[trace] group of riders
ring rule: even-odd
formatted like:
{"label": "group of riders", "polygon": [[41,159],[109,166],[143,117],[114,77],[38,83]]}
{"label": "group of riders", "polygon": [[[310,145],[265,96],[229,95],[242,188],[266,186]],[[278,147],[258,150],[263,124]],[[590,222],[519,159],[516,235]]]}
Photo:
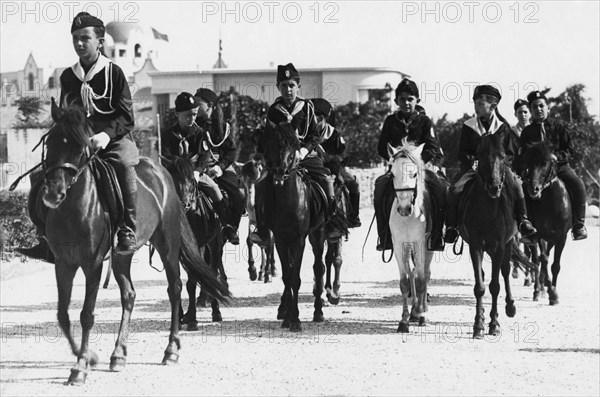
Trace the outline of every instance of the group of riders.
{"label": "group of riders", "polygon": [[[482,85],[475,88],[473,98],[476,116],[464,122],[459,144],[460,170],[449,190],[441,170],[443,155],[429,118],[421,106],[417,84],[405,77],[395,89],[395,102],[399,109],[384,120],[377,151],[385,161],[390,161],[388,146],[398,147],[404,139],[424,146],[421,156],[427,167],[438,171],[425,180],[434,211],[428,249],[443,250],[444,242],[453,243],[458,237],[458,207],[464,186],[476,176],[477,150],[483,135],[502,134],[508,169],[504,182],[507,189],[512,189],[515,197],[515,219],[523,240],[532,239],[537,231],[528,219],[522,187],[516,176],[524,172],[520,158],[527,146],[535,142],[548,141],[557,164],[557,176],[564,182],[573,203],[573,240],[587,238],[585,226],[586,191],[582,181],[568,164],[574,151],[568,131],[559,121],[549,118],[548,100],[542,92],[534,91],[514,104],[515,115],[519,121],[513,128],[497,111],[501,94],[494,86]],[[71,28],[74,49],[79,57],[78,62],[61,74],[61,104],[83,106],[95,134],[91,139],[91,146],[113,167],[121,189],[124,207],[124,215],[117,233],[116,253],[130,253],[138,248],[136,240],[136,209],[137,181],[134,167],[139,161],[138,151],[131,135],[134,125],[131,94],[123,71],[102,54],[105,30],[102,20],[87,13],[80,13],[74,18]],[[231,244],[239,244],[238,226],[245,207],[245,198],[235,166],[236,149],[216,93],[206,88],[200,88],[193,94],[182,91],[175,100],[176,122],[161,134],[161,155],[165,161],[184,156],[194,160],[196,167],[194,174],[199,190],[210,198],[223,226],[223,235]],[[348,192],[348,227],[361,226],[359,215],[359,187],[356,178],[350,174],[342,161],[346,145],[340,131],[335,128],[332,105],[323,98],[305,99],[299,96],[300,76],[293,64],[278,65],[276,80],[280,95],[263,115],[264,124],[257,131],[257,152],[262,153],[261,136],[275,133],[283,123],[296,132],[302,146],[295,153],[300,168],[322,188],[327,198],[327,218],[336,211],[334,181],[345,185]],[[375,181],[374,204],[379,237],[376,249],[381,251],[392,248],[388,220],[394,197],[392,178],[389,169]],[[264,246],[270,238],[264,215],[264,199],[271,163],[266,159],[263,175],[256,184],[256,230],[249,235],[250,240]],[[45,240],[43,219],[38,225],[39,245],[18,250],[29,256],[50,261],[54,260]],[[31,189],[30,202],[35,202],[39,184]]]}

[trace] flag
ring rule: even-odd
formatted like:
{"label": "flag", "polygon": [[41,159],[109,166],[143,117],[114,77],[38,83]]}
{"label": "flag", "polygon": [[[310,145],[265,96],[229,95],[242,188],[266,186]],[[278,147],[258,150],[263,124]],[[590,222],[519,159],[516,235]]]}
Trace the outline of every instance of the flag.
{"label": "flag", "polygon": [[168,35],[166,34],[161,33],[154,28],[152,28],[152,31],[155,39],[167,41],[168,43]]}

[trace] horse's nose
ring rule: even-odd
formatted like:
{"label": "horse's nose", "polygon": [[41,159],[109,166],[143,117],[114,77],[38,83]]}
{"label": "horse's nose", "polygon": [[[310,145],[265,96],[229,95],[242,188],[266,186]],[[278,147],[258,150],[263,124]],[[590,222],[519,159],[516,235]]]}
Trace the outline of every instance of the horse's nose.
{"label": "horse's nose", "polygon": [[499,195],[500,191],[500,186],[498,185],[492,185],[490,188],[490,193],[495,197]]}

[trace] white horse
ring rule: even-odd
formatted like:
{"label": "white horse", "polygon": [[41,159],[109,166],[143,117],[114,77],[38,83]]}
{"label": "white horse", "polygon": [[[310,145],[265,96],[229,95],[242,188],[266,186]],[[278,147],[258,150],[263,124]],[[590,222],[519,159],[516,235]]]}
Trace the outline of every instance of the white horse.
{"label": "white horse", "polygon": [[[426,320],[424,314],[427,310],[427,285],[430,278],[430,266],[433,256],[433,252],[428,250],[426,243],[431,231],[431,213],[428,194],[424,183],[425,171],[421,156],[424,144],[416,147],[404,140],[402,144],[398,149],[388,145],[388,150],[392,163],[391,170],[393,177],[394,190],[396,195],[389,219],[394,252],[398,264],[400,276],[400,290],[402,294],[403,308],[402,317],[397,332],[407,333],[409,329],[409,321],[418,321],[420,325],[424,325]],[[408,304],[409,292],[412,298],[412,309],[409,316]],[[413,265],[411,269],[411,259]]]}

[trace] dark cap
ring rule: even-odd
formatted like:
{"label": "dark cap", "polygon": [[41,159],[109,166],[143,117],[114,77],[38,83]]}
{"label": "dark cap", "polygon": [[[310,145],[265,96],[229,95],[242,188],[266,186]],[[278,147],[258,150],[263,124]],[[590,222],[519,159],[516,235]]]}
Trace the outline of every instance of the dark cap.
{"label": "dark cap", "polygon": [[326,100],[322,98],[315,98],[310,100],[313,104],[315,109],[315,113],[318,113],[323,115],[327,118],[330,114],[332,109],[332,105]]}
{"label": "dark cap", "polygon": [[525,106],[529,107],[528,106],[529,104],[526,100],[520,99],[519,99],[515,102],[514,106],[514,110],[517,111],[520,107]]}
{"label": "dark cap", "polygon": [[299,81],[300,77],[300,76],[298,72],[292,63],[288,63],[287,65],[278,65],[277,72],[277,84],[278,84],[282,81],[292,79]]}
{"label": "dark cap", "polygon": [[527,102],[528,100],[529,104],[532,104],[532,102],[538,99],[543,99],[547,102],[548,101],[546,96],[545,95],[545,94],[540,91],[534,91],[527,95]]}
{"label": "dark cap", "polygon": [[480,86],[476,86],[474,92],[473,96],[473,100],[476,100],[478,97],[482,95],[486,95],[494,97],[499,101],[501,100],[501,95],[498,89],[490,85],[478,85]]}
{"label": "dark cap", "polygon": [[192,94],[187,92],[182,92],[176,97],[175,104],[175,112],[181,112],[196,108],[200,105]]}
{"label": "dark cap", "polygon": [[88,27],[99,27],[104,28],[103,22],[97,17],[93,16],[86,12],[79,12],[73,20],[71,28],[71,33],[75,32],[74,31]]}
{"label": "dark cap", "polygon": [[395,94],[397,98],[401,92],[405,92],[418,98],[419,98],[419,91],[417,86],[415,82],[407,78],[404,78],[398,85],[396,89],[395,90]]}
{"label": "dark cap", "polygon": [[206,102],[213,104],[213,105],[217,103],[218,99],[218,98],[217,94],[213,91],[209,89],[205,88],[200,88],[195,92],[195,97],[196,97]]}

